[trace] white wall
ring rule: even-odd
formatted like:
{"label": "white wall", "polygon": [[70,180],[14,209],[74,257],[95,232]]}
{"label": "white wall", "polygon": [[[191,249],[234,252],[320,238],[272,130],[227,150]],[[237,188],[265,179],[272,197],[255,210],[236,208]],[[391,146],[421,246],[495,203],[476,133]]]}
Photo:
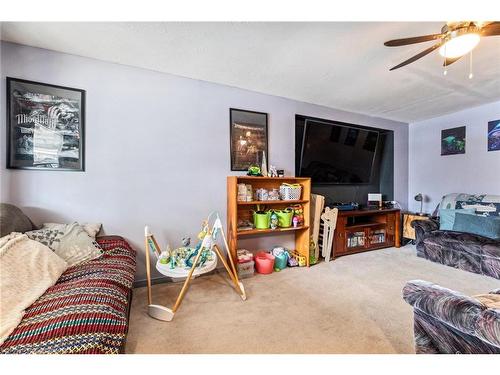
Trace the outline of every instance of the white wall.
{"label": "white wall", "polygon": [[[420,122],[410,124],[409,137],[409,193],[408,200],[410,209],[419,211],[420,203],[414,201],[413,197],[420,192],[428,197],[424,205],[424,211],[432,213],[444,194],[461,192],[466,193],[479,193],[500,194],[500,151],[487,151],[487,122],[500,119],[500,101],[494,103],[488,104]],[[466,154],[441,156],[441,130],[466,125]]]}
{"label": "white wall", "polygon": [[[74,220],[81,222],[102,222],[106,233],[123,235],[139,251],[137,279],[143,279],[145,272],[143,252],[143,225],[149,224],[163,247],[168,239],[173,246],[178,246],[182,237],[188,234],[194,238],[204,217],[212,210],[220,210],[225,220],[226,202],[226,176],[231,175],[229,157],[229,107],[235,107],[269,113],[269,163],[285,169],[288,175],[294,172],[294,135],[295,113],[395,130],[395,199],[407,205],[408,124],[351,113],[230,87],[96,60],[8,43],[1,43],[1,92],[5,91],[5,77],[9,76],[83,89],[87,90],[86,125],[86,172],[5,170],[5,152],[0,152],[2,200],[19,205],[38,224],[48,221],[68,222]],[[1,115],[2,147],[5,147],[5,116]],[[271,237],[267,245],[279,240]],[[5,99],[0,107],[5,114]]]}

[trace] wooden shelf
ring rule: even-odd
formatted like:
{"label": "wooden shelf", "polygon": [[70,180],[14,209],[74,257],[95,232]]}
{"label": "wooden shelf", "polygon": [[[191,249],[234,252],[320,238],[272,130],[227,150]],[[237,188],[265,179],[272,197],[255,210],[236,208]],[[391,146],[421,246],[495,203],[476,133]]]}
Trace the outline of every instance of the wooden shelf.
{"label": "wooden shelf", "polygon": [[[382,249],[390,247],[394,246],[393,245],[389,243],[385,242],[383,243],[375,244],[371,245],[367,248],[362,246],[363,247],[346,248],[349,249],[348,255],[369,251]],[[348,254],[343,254],[339,256],[346,255]]]}
{"label": "wooden shelf", "polygon": [[304,230],[309,229],[309,226],[300,226],[298,227],[289,227],[285,228],[269,229],[260,229],[242,230],[238,230],[237,233],[238,236],[249,235],[268,234],[273,233],[288,232],[293,231]]}
{"label": "wooden shelf", "polygon": [[[311,178],[295,177],[289,176],[283,177],[227,176],[227,215],[228,227],[227,231],[229,248],[232,256],[236,261],[236,254],[238,247],[238,240],[244,238],[255,236],[263,236],[284,233],[288,233],[295,236],[295,248],[302,256],[306,257],[308,267],[309,265],[310,230],[309,226],[310,212]],[[251,220],[249,213],[256,205],[269,206],[276,208],[295,204],[301,204],[303,209],[304,221],[303,225],[299,227],[279,228],[274,230],[270,229],[237,230],[237,224],[240,219]],[[255,201],[246,202],[242,201],[237,201],[238,191],[238,183],[251,184],[253,191],[260,188],[268,190],[279,189],[280,185],[284,183],[295,184],[300,184],[302,188],[301,195],[301,199],[297,200]]]}
{"label": "wooden shelf", "polygon": [[239,205],[275,205],[282,204],[286,205],[287,204],[308,203],[310,201],[306,200],[268,200],[266,201],[237,201],[238,206]]}
{"label": "wooden shelf", "polygon": [[302,177],[284,176],[286,177],[268,177],[246,176],[233,176],[231,177],[235,177],[239,180],[249,180],[270,181],[277,182],[284,181],[288,181],[292,180],[298,182],[310,182],[310,178]]}
{"label": "wooden shelf", "polygon": [[349,231],[354,231],[358,229],[362,229],[372,227],[381,226],[385,226],[386,224],[387,223],[379,222],[371,222],[367,223],[363,223],[351,225],[347,225],[346,224],[345,229]]}

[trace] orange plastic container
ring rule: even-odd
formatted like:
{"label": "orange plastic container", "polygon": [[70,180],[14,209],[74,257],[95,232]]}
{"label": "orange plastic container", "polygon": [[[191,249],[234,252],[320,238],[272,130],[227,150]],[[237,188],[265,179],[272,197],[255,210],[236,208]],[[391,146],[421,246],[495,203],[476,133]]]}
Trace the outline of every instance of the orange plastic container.
{"label": "orange plastic container", "polygon": [[269,274],[273,272],[275,257],[271,254],[261,251],[256,254],[254,259],[256,271],[261,274]]}

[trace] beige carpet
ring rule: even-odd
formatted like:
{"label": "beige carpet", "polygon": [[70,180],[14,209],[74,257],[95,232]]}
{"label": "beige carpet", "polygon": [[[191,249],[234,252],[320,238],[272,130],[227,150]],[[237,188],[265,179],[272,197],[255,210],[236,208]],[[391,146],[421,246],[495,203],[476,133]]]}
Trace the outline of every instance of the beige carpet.
{"label": "beige carpet", "polygon": [[[135,289],[126,353],[413,353],[412,310],[401,298],[401,291],[406,281],[413,279],[424,279],[467,294],[480,294],[499,287],[498,280],[433,263],[416,257],[414,247],[409,246],[399,249],[392,248],[339,258],[329,263],[321,263],[310,268],[291,268],[269,275],[259,275],[243,281],[249,298],[245,302],[230,288],[227,277],[222,273],[196,279],[172,322],[161,322],[148,317],[146,313],[147,296],[146,288]],[[177,283],[153,285],[153,302],[171,307],[182,284]]]}

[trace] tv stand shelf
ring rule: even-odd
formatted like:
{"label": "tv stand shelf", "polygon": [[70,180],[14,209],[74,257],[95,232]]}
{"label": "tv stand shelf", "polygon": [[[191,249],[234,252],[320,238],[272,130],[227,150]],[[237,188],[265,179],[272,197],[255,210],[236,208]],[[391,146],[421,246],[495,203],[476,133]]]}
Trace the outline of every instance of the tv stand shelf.
{"label": "tv stand shelf", "polygon": [[351,230],[355,230],[365,228],[381,226],[385,226],[385,223],[375,222],[370,222],[368,223],[364,223],[358,224],[348,225],[347,224],[345,228]]}
{"label": "tv stand shelf", "polygon": [[390,247],[400,247],[400,209],[360,209],[349,211],[339,211],[333,244],[333,258],[337,257],[361,252]]}

